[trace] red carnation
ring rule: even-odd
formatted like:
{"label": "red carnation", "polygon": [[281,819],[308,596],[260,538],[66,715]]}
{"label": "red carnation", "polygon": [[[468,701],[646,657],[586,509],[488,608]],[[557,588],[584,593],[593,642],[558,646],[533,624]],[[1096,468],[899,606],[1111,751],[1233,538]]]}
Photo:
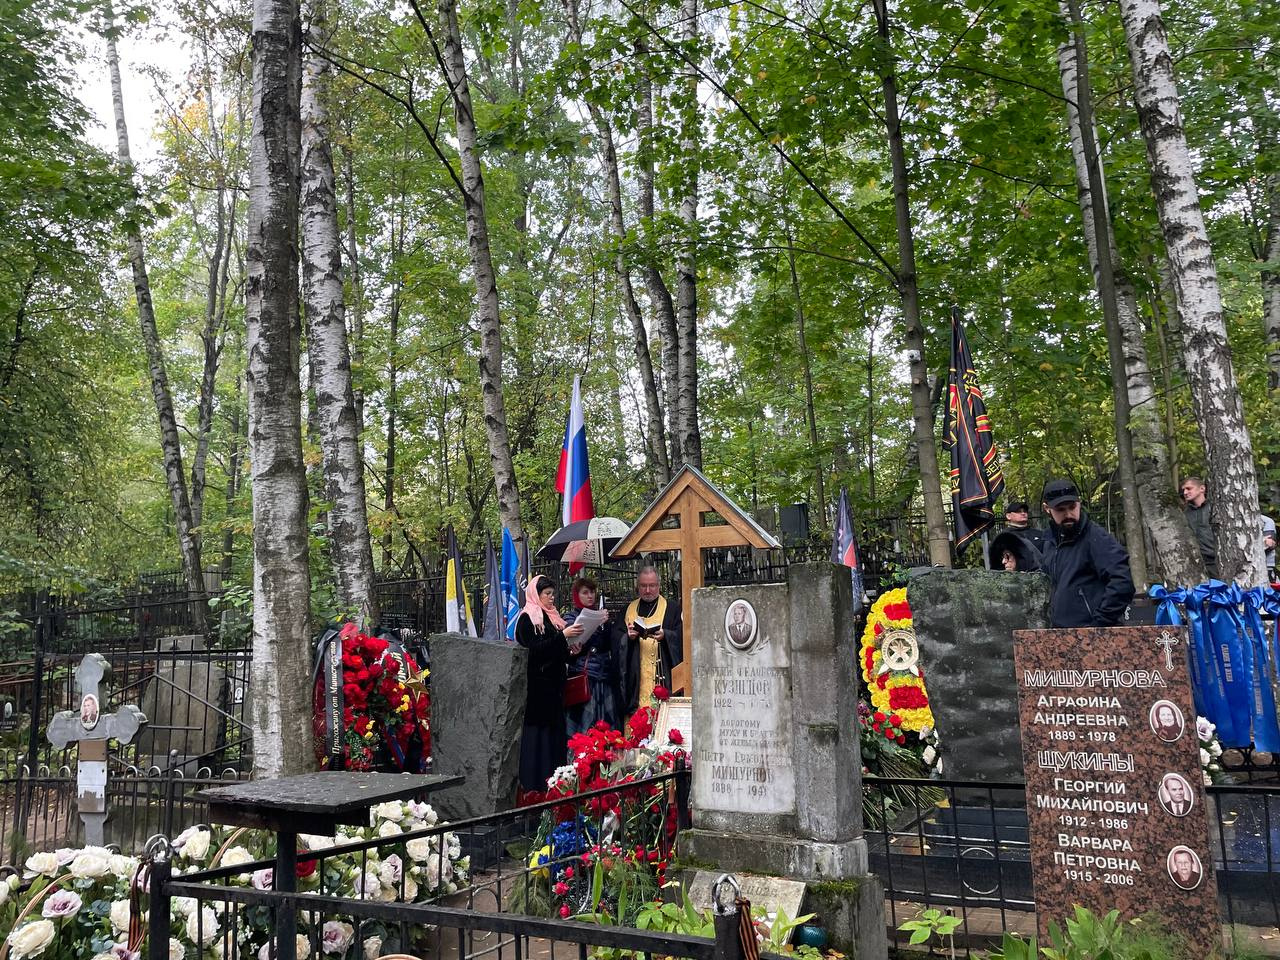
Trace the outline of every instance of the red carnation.
{"label": "red carnation", "polygon": [[[296,877],[303,878],[310,876],[316,871],[318,860],[313,857],[308,859],[299,859],[296,864],[295,869]],[[299,851],[300,854],[306,851]]]}
{"label": "red carnation", "polygon": [[886,715],[881,711],[876,711],[874,714],[874,719],[879,723],[883,723],[886,719]]}
{"label": "red carnation", "polygon": [[903,722],[901,718],[897,713],[893,713],[889,718],[890,723],[898,727],[902,726]]}
{"label": "red carnation", "polygon": [[672,728],[668,733],[668,739],[670,743],[677,745],[683,744],[683,735],[678,729]]}
{"label": "red carnation", "polygon": [[656,685],[653,691],[653,696],[660,701],[667,701],[670,696],[670,691],[664,685]]}

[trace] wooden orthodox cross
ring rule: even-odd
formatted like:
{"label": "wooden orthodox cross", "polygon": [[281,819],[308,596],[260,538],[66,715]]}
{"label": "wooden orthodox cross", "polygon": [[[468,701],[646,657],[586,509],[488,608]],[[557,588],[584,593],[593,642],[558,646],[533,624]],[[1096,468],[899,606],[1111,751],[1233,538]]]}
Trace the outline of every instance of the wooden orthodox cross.
{"label": "wooden orthodox cross", "polygon": [[693,590],[703,585],[703,549],[708,547],[779,548],[780,544],[694,467],[686,465],[671,480],[611,552],[611,557],[624,558],[647,552],[679,551],[681,556],[681,608],[683,627],[683,658],[671,677],[673,693],[689,695],[692,689],[691,595]]}
{"label": "wooden orthodox cross", "polygon": [[126,745],[147,721],[145,715],[135,705],[122,705],[115,714],[103,714],[99,688],[100,683],[109,673],[109,664],[100,654],[90,653],[81,660],[75,672],[76,684],[80,697],[77,710],[59,712],[51,719],[47,732],[48,739],[57,749],[63,749],[72,741],[78,741],[77,786],[78,808],[85,827],[87,844],[104,845],[104,826],[106,818],[107,744],[112,738]]}

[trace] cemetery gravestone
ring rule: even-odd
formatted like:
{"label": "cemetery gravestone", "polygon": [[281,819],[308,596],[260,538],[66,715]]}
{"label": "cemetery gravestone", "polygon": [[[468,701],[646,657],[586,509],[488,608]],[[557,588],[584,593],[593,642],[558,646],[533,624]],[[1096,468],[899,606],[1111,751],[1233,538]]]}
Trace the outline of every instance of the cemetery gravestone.
{"label": "cemetery gravestone", "polygon": [[453,634],[431,636],[431,693],[432,771],[439,774],[464,776],[462,784],[438,791],[433,801],[445,818],[453,820],[482,816],[513,807],[518,784],[520,742],[527,688],[528,654],[518,645]]}
{"label": "cemetery gravestone", "polygon": [[[857,739],[855,660],[850,580],[844,570],[826,563],[792,564],[785,584],[700,589],[694,593],[693,610],[693,803],[696,827],[681,836],[681,855],[717,870],[779,876],[838,890],[840,904],[821,910],[837,945],[856,945],[858,958],[884,957],[886,950],[882,887],[868,872],[867,846],[862,831],[861,763]],[[746,605],[743,617],[730,615],[737,605]]]}
{"label": "cemetery gravestone", "polygon": [[183,635],[159,638],[156,650],[156,668],[142,699],[142,710],[151,721],[139,740],[139,754],[161,769],[168,768],[173,750],[177,754],[174,764],[180,768],[189,761],[201,766],[218,750],[225,714],[220,705],[224,703],[226,675],[221,665],[210,659],[204,635]]}
{"label": "cemetery gravestone", "polygon": [[112,739],[127,745],[148,720],[136,706],[123,704],[115,714],[103,713],[100,684],[110,671],[109,663],[100,654],[87,654],[77,667],[75,675],[79,697],[77,710],[59,712],[51,719],[47,732],[48,739],[58,749],[64,749],[71,741],[78,741],[77,783],[78,805],[89,845],[105,844],[104,827],[108,814],[106,804],[107,764],[107,742]]}
{"label": "cemetery gravestone", "polygon": [[1115,908],[1127,917],[1156,912],[1198,949],[1195,956],[1209,956],[1221,940],[1216,887],[1208,833],[1196,721],[1187,673],[1185,629],[1178,626],[1020,631],[1014,637],[1035,897],[1042,936],[1051,918],[1059,920],[1077,903],[1102,913]]}
{"label": "cemetery gravestone", "polygon": [[907,588],[919,658],[941,743],[945,776],[956,779],[1000,782],[1021,780],[1018,711],[1012,656],[1014,630],[1047,628],[1048,580],[1037,574],[927,568],[912,572]]}
{"label": "cemetery gravestone", "polygon": [[[800,915],[806,890],[804,882],[775,877],[767,877],[742,874],[733,874],[742,898],[750,902],[753,907],[762,907],[766,913],[776,915],[782,911],[791,921]],[[688,885],[688,897],[693,906],[700,911],[713,909],[713,889],[717,880],[722,874],[699,870]]]}

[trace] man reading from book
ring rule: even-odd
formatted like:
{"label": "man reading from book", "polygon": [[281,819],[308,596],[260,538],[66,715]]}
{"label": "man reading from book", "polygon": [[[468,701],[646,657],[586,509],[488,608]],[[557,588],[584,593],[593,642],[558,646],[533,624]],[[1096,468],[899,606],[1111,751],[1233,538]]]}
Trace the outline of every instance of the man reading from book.
{"label": "man reading from book", "polygon": [[624,619],[627,635],[626,713],[629,717],[640,707],[649,706],[653,689],[659,685],[670,687],[672,668],[681,662],[683,653],[682,623],[680,602],[662,596],[658,571],[650,566],[641,569],[637,575],[636,585],[637,597],[627,608]]}

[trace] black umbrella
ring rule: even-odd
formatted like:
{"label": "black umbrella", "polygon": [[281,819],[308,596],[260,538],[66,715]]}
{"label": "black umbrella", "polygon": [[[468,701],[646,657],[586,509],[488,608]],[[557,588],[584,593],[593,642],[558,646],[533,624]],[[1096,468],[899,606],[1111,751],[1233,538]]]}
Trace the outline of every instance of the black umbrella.
{"label": "black umbrella", "polygon": [[538,552],[539,557],[562,562],[602,565],[606,562],[611,551],[630,530],[629,525],[620,519],[609,517],[597,517],[571,523],[559,529]]}

